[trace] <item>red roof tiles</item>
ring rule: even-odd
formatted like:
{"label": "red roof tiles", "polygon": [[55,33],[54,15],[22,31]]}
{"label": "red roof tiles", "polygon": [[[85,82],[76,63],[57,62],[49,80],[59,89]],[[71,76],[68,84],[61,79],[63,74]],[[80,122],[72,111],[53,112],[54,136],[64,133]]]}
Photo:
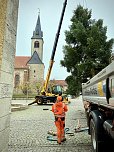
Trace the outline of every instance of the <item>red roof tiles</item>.
{"label": "red roof tiles", "polygon": [[67,86],[67,84],[65,80],[49,80],[55,84],[57,84],[63,86]]}
{"label": "red roof tiles", "polygon": [[28,56],[15,56],[15,68],[28,68],[27,63],[30,59],[32,57]]}

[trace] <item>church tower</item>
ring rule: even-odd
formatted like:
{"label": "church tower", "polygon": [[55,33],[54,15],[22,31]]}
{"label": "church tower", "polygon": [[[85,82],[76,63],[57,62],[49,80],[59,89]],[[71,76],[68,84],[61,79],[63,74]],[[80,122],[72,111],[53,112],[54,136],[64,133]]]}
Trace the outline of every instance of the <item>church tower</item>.
{"label": "church tower", "polygon": [[38,13],[38,17],[35,29],[35,31],[33,31],[33,35],[31,39],[31,57],[35,51],[37,52],[39,57],[42,62],[43,58],[43,32],[41,31],[40,16]]}
{"label": "church tower", "polygon": [[29,82],[32,84],[34,84],[38,82],[42,83],[44,79],[44,64],[42,60],[43,60],[43,32],[41,30],[40,17],[38,13],[38,17],[35,29],[35,31],[33,31],[33,35],[31,39],[31,57],[29,61],[28,60],[27,64],[29,67]]}

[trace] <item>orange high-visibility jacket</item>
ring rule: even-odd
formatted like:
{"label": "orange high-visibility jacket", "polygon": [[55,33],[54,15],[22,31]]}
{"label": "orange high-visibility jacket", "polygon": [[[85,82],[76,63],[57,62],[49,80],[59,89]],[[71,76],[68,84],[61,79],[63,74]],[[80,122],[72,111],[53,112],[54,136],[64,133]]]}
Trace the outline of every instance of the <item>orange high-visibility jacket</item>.
{"label": "orange high-visibility jacket", "polygon": [[64,103],[60,101],[61,102],[58,102],[54,103],[52,107],[52,111],[56,117],[65,117],[65,112],[69,111],[68,110],[67,105]]}

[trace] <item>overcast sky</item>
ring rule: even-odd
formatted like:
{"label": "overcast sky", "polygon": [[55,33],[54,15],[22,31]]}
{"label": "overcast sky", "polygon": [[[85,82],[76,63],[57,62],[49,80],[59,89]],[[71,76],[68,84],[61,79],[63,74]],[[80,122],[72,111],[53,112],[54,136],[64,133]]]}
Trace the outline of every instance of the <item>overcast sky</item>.
{"label": "overcast sky", "polygon": [[[40,8],[40,16],[41,26],[43,33],[44,44],[43,55],[43,62],[45,66],[45,72],[44,79],[46,76],[47,72],[49,63],[51,56],[53,45],[58,27],[61,14],[63,6],[64,0],[19,0],[19,6],[18,21],[17,34],[16,55],[23,56],[30,56],[31,54],[31,38],[35,29],[37,19],[39,10]],[[108,30],[107,32],[107,36],[110,40],[110,38],[114,38],[114,8],[113,9],[114,4],[114,0],[68,0],[63,21],[61,29],[57,47],[55,56],[55,60],[51,75],[51,79],[64,79],[69,75],[64,67],[61,67],[60,62],[63,58],[62,46],[65,45],[65,40],[64,31],[67,30],[71,23],[70,20],[73,15],[73,10],[75,10],[77,6],[77,5],[81,4],[81,5],[90,9],[92,9],[92,18],[96,19],[97,20],[102,18],[104,22],[104,26],[107,26]]]}

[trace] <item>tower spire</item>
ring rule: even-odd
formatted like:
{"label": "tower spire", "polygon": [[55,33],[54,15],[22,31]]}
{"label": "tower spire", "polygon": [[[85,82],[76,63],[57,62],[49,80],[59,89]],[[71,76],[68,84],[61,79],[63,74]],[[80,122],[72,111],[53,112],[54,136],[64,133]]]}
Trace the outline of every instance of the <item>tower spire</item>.
{"label": "tower spire", "polygon": [[35,31],[33,31],[33,34],[32,39],[41,38],[43,38],[43,32],[41,30],[40,15],[40,9],[38,7],[38,17],[35,29]]}
{"label": "tower spire", "polygon": [[40,17],[40,9],[38,7],[38,14]]}

